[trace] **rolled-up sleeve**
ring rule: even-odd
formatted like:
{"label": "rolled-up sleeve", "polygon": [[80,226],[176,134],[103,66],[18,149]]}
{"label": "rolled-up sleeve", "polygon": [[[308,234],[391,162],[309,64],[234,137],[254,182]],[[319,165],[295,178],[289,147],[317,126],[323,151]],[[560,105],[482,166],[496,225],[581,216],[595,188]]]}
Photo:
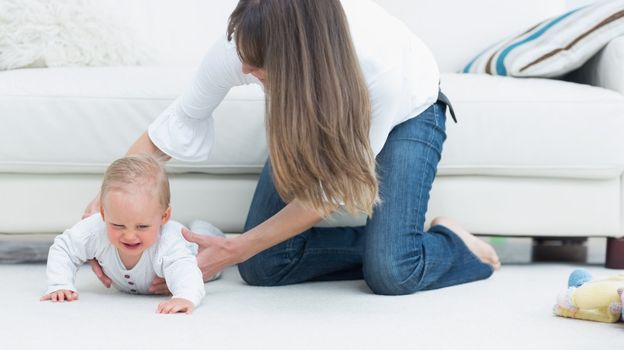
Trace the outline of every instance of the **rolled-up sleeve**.
{"label": "rolled-up sleeve", "polygon": [[207,159],[215,137],[213,113],[232,87],[252,83],[258,83],[255,79],[242,73],[242,66],[233,43],[228,41],[224,36],[207,52],[192,82],[186,89],[148,128],[148,134],[152,142],[162,151],[173,158],[184,161],[202,161]]}
{"label": "rolled-up sleeve", "polygon": [[162,151],[172,158],[184,161],[201,161],[207,159],[214,140],[214,121],[212,117],[201,119],[190,118],[179,111],[180,98],[173,102],[148,128],[148,134],[152,142]]}

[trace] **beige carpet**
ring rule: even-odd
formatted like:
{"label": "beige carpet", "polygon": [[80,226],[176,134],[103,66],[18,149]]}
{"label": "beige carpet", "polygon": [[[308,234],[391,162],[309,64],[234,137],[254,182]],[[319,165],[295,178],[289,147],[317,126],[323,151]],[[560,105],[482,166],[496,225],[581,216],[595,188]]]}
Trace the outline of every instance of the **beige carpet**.
{"label": "beige carpet", "polygon": [[[207,296],[202,305],[191,315],[158,315],[154,313],[157,305],[164,297],[127,295],[102,287],[87,267],[81,268],[77,280],[81,300],[71,303],[50,303],[37,301],[46,288],[45,264],[0,265],[0,274],[3,284],[0,324],[0,349],[314,349],[614,349],[624,349],[624,324],[604,324],[553,317],[551,311],[556,294],[566,286],[567,275],[576,266],[560,264],[507,265],[490,279],[485,281],[401,297],[372,296],[362,281],[313,283],[275,288],[251,287],[243,284],[235,268],[228,269],[221,280],[206,285]],[[597,277],[618,272],[597,266],[588,266],[589,270]]]}

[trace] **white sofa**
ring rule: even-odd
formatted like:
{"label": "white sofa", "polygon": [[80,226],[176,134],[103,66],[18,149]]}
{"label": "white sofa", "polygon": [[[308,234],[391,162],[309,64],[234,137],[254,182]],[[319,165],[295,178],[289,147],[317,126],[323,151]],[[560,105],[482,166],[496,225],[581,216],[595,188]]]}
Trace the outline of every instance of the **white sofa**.
{"label": "white sofa", "polygon": [[[442,87],[454,104],[460,123],[447,125],[448,137],[431,200],[429,216],[446,215],[459,219],[472,232],[489,235],[567,237],[607,236],[616,238],[624,236],[624,67],[610,65],[614,60],[595,58],[577,78],[609,88],[544,79],[519,79],[454,73],[487,45],[566,9],[564,0],[493,1],[430,0],[426,1],[377,0],[383,6],[407,23],[434,51],[442,72]],[[107,0],[157,54],[155,65],[134,67],[62,68],[24,69],[0,72],[0,232],[10,234],[57,233],[78,220],[86,204],[97,192],[102,172],[110,161],[122,155],[147,126],[185,88],[204,52],[217,37],[225,32],[227,18],[237,1],[165,0]],[[241,232],[259,171],[267,157],[263,120],[263,94],[257,86],[233,89],[215,113],[216,141],[209,161],[199,164],[170,162],[174,216],[183,223],[200,216],[229,232]],[[334,217],[329,224],[357,224],[362,218]],[[624,40],[615,40],[604,53],[623,52]]]}

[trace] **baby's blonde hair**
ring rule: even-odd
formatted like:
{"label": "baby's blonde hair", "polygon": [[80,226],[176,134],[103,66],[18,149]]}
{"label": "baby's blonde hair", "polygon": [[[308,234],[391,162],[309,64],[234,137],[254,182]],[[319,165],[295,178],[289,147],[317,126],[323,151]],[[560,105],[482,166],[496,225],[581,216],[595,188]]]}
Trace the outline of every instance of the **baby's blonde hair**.
{"label": "baby's blonde hair", "polygon": [[105,173],[100,192],[100,203],[103,205],[106,194],[111,191],[128,191],[130,186],[137,187],[141,187],[155,192],[163,209],[168,208],[170,203],[170,189],[168,177],[162,161],[150,154],[140,154],[128,156],[115,160],[108,168]]}

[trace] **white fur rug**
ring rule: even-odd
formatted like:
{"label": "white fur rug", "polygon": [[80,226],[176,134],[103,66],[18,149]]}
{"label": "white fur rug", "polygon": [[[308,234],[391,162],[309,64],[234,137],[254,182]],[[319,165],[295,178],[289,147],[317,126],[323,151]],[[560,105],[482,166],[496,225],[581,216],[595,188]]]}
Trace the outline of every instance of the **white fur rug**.
{"label": "white fur rug", "polygon": [[148,51],[136,38],[132,31],[115,18],[110,11],[95,0],[0,0],[0,70],[30,67],[79,66],[135,65],[144,63],[150,60]]}
{"label": "white fur rug", "polygon": [[[202,305],[192,315],[158,315],[153,312],[163,297],[151,296],[134,296],[104,289],[86,266],[80,270],[77,279],[81,300],[71,303],[51,303],[37,301],[45,289],[45,264],[28,265],[0,265],[0,274],[3,284],[0,323],[0,348],[13,350],[26,349],[293,349],[609,349],[624,349],[624,324],[606,324],[560,318],[551,313],[556,294],[566,286],[568,274],[577,266],[557,264],[507,265],[489,280],[401,297],[376,296],[369,292],[363,281],[310,283],[276,288],[251,287],[243,284],[235,268],[228,269],[221,280],[206,284],[207,295]],[[591,265],[588,269],[596,276],[604,276],[618,272]]]}

